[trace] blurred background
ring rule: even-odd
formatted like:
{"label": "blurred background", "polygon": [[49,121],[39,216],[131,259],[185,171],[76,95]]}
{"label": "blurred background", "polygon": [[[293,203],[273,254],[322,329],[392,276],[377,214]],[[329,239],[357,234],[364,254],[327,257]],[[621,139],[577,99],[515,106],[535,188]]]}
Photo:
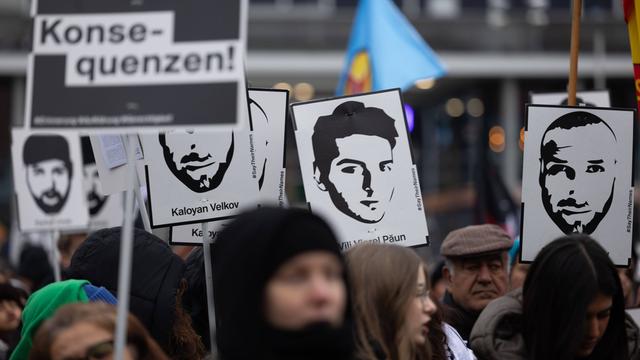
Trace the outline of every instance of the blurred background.
{"label": "blurred background", "polygon": [[[395,0],[397,4],[447,67],[447,76],[437,80],[423,80],[404,93],[414,152],[420,173],[433,251],[437,252],[441,240],[450,230],[469,224],[492,221],[517,223],[522,167],[522,129],[526,103],[531,92],[565,92],[568,77],[571,9],[569,0]],[[357,0],[250,0],[247,75],[251,87],[289,89],[292,102],[333,96],[342,69]],[[627,31],[620,0],[585,0],[581,30],[578,90],[609,90],[613,107],[636,108],[633,72]],[[22,123],[27,52],[30,40],[29,0],[0,0],[0,241],[7,238],[11,223],[12,191],[11,180],[9,124]],[[293,132],[288,128],[287,193],[292,204],[302,203],[304,199]]]}

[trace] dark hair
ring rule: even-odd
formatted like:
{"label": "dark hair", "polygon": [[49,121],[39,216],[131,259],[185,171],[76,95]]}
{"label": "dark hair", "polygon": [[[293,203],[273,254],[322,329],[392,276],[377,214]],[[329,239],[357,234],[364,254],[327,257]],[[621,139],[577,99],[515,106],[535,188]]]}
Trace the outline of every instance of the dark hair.
{"label": "dark hair", "polygon": [[314,132],[312,136],[312,142],[314,157],[314,167],[320,171],[320,181],[324,183],[328,178],[329,168],[332,160],[336,158],[339,154],[335,140],[357,134],[377,136],[381,137],[388,141],[392,149],[395,147],[398,134],[394,124],[395,120],[389,116],[381,109],[373,107],[364,107],[364,103],[353,101],[347,101],[335,108],[332,114],[319,117],[314,127]]}
{"label": "dark hair", "polygon": [[545,246],[536,257],[528,273],[523,289],[523,335],[531,360],[556,360],[573,358],[581,343],[587,309],[598,293],[611,296],[613,300],[608,327],[588,359],[626,359],[628,354],[625,321],[624,299],[617,271],[604,249],[591,237],[581,234],[574,234],[559,238]]}
{"label": "dark hair", "polygon": [[70,151],[68,142],[66,138],[60,135],[32,135],[27,138],[23,147],[23,160],[25,165],[32,165],[45,160],[57,159],[62,160],[68,170],[70,176],[72,176],[73,169],[71,165]]}
{"label": "dark hair", "polygon": [[583,111],[575,111],[563,115],[556,119],[548,126],[543,135],[540,146],[540,156],[543,161],[550,156],[553,156],[557,150],[557,144],[553,143],[554,144],[549,143],[545,145],[544,141],[548,132],[555,129],[564,129],[566,130],[578,127],[601,124],[607,127],[615,139],[617,139],[615,133],[608,124],[599,117],[591,113]]}

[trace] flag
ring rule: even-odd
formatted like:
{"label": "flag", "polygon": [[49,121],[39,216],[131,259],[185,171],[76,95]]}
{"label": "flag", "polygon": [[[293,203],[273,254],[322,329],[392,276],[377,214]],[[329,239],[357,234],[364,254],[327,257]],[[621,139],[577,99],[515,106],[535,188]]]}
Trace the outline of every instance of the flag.
{"label": "flag", "polygon": [[399,87],[405,89],[413,85],[416,80],[441,77],[446,73],[444,67],[436,55],[402,13],[391,0],[360,0],[357,8],[346,56],[345,67],[341,75],[336,95],[347,95]]}
{"label": "flag", "polygon": [[634,70],[635,84],[635,89],[637,101],[640,109],[640,30],[638,20],[638,12],[640,9],[634,4],[635,0],[623,0],[624,15],[628,28],[632,60]]}

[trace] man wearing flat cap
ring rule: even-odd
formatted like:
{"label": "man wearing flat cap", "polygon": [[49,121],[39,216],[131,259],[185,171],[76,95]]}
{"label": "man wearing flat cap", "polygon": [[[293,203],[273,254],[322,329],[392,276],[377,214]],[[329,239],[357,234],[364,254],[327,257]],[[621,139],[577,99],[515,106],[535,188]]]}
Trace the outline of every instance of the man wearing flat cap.
{"label": "man wearing flat cap", "polygon": [[443,301],[445,305],[445,321],[454,327],[464,339],[468,340],[472,328],[479,315],[489,302],[505,294],[508,289],[508,252],[514,242],[503,229],[496,225],[485,224],[469,226],[450,232],[442,243],[441,253],[446,259],[443,274],[448,283],[447,288]]}
{"label": "man wearing flat cap", "polygon": [[57,135],[31,135],[26,140],[23,150],[23,159],[26,170],[26,180],[28,188],[36,204],[45,214],[52,215],[59,213],[64,206],[69,195],[72,175],[72,167],[69,152],[69,144],[63,136]]}

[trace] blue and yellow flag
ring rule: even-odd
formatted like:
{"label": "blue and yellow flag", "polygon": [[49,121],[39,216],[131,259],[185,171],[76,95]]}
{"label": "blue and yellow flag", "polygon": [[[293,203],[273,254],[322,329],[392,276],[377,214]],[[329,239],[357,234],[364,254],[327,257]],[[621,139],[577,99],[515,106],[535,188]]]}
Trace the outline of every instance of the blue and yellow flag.
{"label": "blue and yellow flag", "polygon": [[416,80],[430,78],[436,78],[445,74],[445,69],[436,55],[402,13],[391,0],[360,0],[357,10],[347,51],[346,64],[340,79],[336,95],[347,95],[399,87],[405,89],[413,85]]}

